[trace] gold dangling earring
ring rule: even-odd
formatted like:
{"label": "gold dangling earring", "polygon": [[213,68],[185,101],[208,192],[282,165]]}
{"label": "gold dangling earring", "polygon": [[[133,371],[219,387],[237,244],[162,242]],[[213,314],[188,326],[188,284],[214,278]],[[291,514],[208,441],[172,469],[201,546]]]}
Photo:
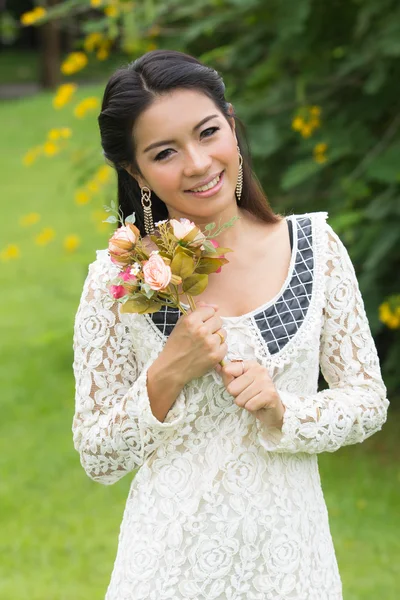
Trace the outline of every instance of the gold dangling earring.
{"label": "gold dangling earring", "polygon": [[241,198],[242,189],[243,183],[243,158],[240,152],[239,146],[236,148],[238,149],[239,159],[239,170],[237,183],[236,188],[236,193],[237,201],[240,202]]}
{"label": "gold dangling earring", "polygon": [[143,207],[144,215],[144,220],[145,230],[148,235],[154,233],[154,226],[152,213],[151,208],[152,205],[151,200],[151,190],[145,186],[141,188],[141,202]]}

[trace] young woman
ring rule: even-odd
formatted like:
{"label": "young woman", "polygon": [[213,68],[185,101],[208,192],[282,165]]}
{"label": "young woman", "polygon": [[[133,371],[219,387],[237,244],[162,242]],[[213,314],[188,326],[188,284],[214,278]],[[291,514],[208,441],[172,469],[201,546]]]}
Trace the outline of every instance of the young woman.
{"label": "young woman", "polygon": [[[232,106],[224,98],[224,84],[217,72],[185,54],[162,50],[148,53],[112,76],[106,87],[99,122],[104,157],[118,170],[118,201],[125,217],[134,212],[143,236],[148,236],[154,222],[168,218],[186,218],[202,228],[209,222],[225,222],[235,215],[240,218],[218,238],[219,243],[233,250],[221,272],[210,275],[208,288],[197,300],[197,309],[184,316],[169,307],[151,315],[119,314],[118,305],[110,299],[106,284],[116,271],[106,249],[98,251],[85,282],[74,328],[76,407],[73,425],[74,443],[88,476],[108,486],[137,469],[126,505],[107,600],[314,600],[341,600],[342,588],[318,471],[317,454],[362,441],[383,427],[389,402],[354,269],[344,244],[328,223],[326,211],[284,216],[273,213],[253,174]],[[317,392],[319,367],[330,388]],[[224,356],[227,364],[222,369],[218,364]]]}

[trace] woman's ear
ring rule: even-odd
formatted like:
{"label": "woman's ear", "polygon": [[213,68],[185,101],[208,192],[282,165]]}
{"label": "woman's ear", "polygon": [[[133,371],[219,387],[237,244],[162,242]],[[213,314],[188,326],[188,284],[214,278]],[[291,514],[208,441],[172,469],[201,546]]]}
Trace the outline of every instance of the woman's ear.
{"label": "woman's ear", "polygon": [[230,102],[229,104],[228,111],[229,124],[234,134],[235,132],[235,121],[234,116],[235,114],[233,106]]}
{"label": "woman's ear", "polygon": [[141,188],[144,186],[145,186],[149,187],[146,181],[139,175],[135,172],[133,171],[132,167],[125,167],[125,170],[130,174],[132,178],[136,180],[140,188]]}

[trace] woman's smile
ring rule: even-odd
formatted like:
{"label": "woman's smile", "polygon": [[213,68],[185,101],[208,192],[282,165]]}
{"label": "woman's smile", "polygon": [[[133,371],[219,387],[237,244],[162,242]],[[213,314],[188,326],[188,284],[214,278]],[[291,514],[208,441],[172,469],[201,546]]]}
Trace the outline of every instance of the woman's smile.
{"label": "woman's smile", "polygon": [[223,185],[224,179],[224,170],[220,174],[215,177],[212,181],[205,185],[198,188],[198,187],[189,190],[185,190],[185,193],[187,193],[197,197],[201,197],[205,198],[216,195],[221,189]]}

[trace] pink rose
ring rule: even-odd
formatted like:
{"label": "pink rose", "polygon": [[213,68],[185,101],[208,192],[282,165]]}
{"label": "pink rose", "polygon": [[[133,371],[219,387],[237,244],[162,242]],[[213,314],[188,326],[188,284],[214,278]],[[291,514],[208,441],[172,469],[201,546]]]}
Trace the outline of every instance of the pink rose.
{"label": "pink rose", "polygon": [[122,297],[126,294],[125,288],[123,286],[117,285],[111,285],[109,289],[112,296],[116,299],[118,299]]}
{"label": "pink rose", "polygon": [[124,269],[124,270],[120,272],[119,277],[123,279],[125,283],[123,286],[125,290],[125,293],[133,293],[134,290],[137,285],[137,277],[132,273],[130,265]]}
{"label": "pink rose", "polygon": [[[214,247],[214,248],[218,248],[219,247],[219,243],[215,240],[213,240],[211,239],[210,241]],[[219,269],[214,272],[216,273],[220,273],[222,268],[223,267],[219,267]],[[223,254],[218,257],[219,258],[225,258],[225,255]]]}
{"label": "pink rose", "polygon": [[158,253],[158,251],[153,251],[150,256],[149,260],[144,263],[143,268],[143,273],[145,281],[153,290],[160,290],[167,287],[171,280],[172,274],[170,266],[166,265],[162,258]]}
{"label": "pink rose", "polygon": [[136,282],[137,278],[136,277],[131,271],[131,267],[129,266],[119,273],[119,277],[123,279],[124,281],[129,282]]}

